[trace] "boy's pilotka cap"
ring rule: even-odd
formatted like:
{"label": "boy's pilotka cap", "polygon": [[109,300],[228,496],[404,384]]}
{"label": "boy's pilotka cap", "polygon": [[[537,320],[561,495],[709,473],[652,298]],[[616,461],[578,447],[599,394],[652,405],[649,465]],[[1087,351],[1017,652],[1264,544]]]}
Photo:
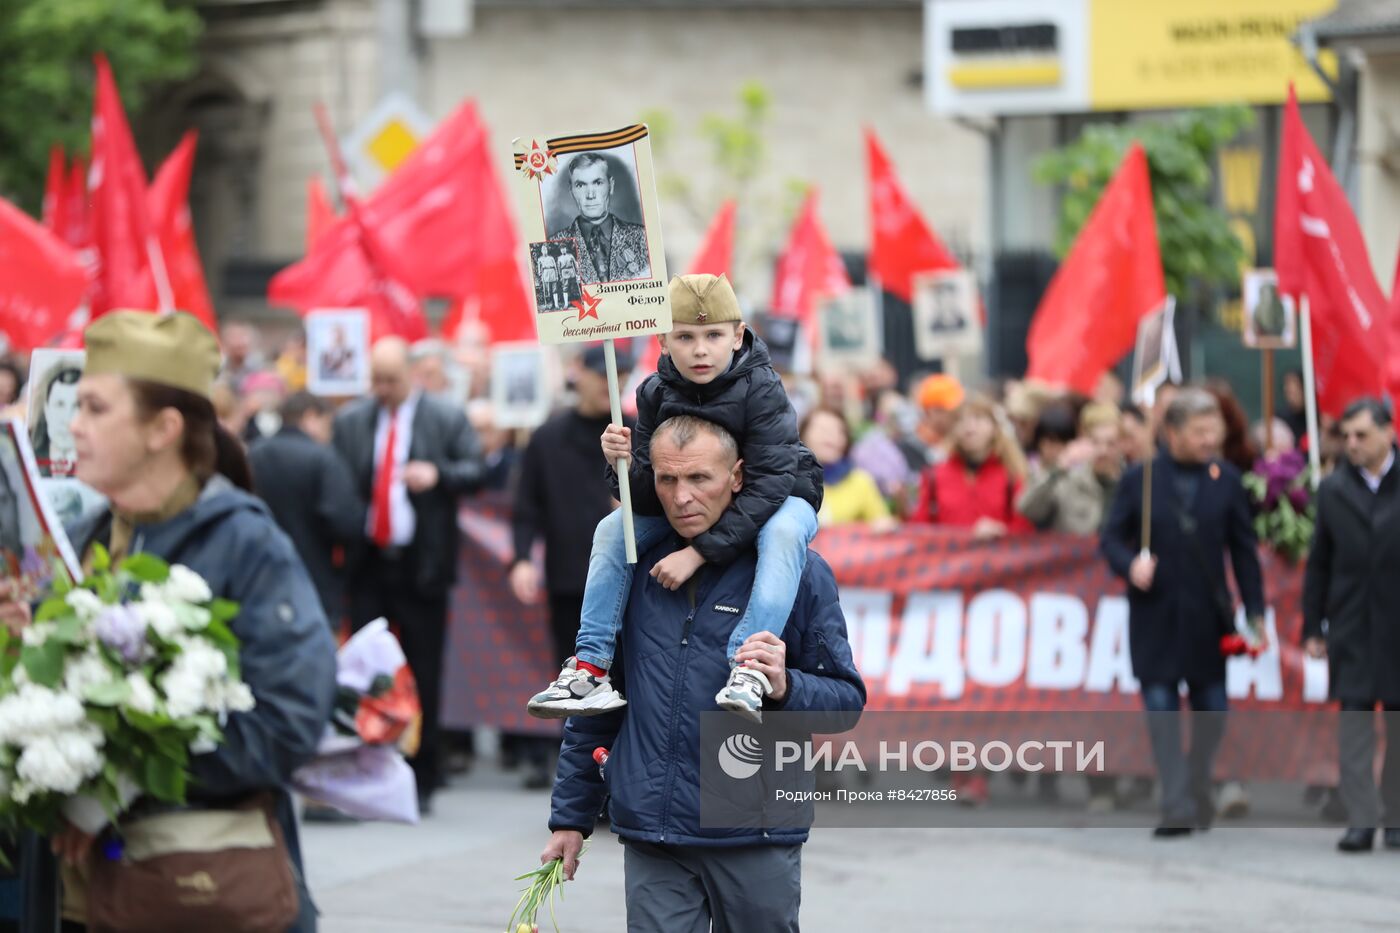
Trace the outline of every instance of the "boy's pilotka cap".
{"label": "boy's pilotka cap", "polygon": [[669,286],[673,323],[695,325],[743,321],[743,315],[736,295],[726,275],[696,274],[673,276]]}
{"label": "boy's pilotka cap", "polygon": [[209,399],[221,359],[217,339],[198,319],[184,312],[161,314],[148,311],[120,310],[103,315],[87,327],[84,335],[86,352],[85,375],[113,373],[187,391]]}

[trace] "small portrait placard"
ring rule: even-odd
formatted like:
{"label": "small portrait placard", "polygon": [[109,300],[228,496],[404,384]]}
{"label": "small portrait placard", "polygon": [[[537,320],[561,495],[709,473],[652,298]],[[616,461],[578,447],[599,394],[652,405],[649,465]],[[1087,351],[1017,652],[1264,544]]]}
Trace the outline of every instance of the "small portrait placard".
{"label": "small portrait placard", "polygon": [[1294,298],[1279,291],[1276,271],[1272,269],[1253,269],[1245,271],[1242,290],[1244,314],[1243,335],[1246,346],[1257,349],[1291,349],[1297,344],[1297,316]]}
{"label": "small portrait placard", "polygon": [[36,349],[31,355],[27,412],[30,439],[39,475],[43,479],[71,477],[75,475],[77,457],[70,424],[77,410],[78,386],[85,366],[85,352],[80,350]]}
{"label": "small portrait placard", "polygon": [[370,333],[368,312],[363,309],[318,309],[309,313],[305,320],[307,340],[308,390],[314,394],[324,396],[356,396],[368,393],[370,386],[369,348]]}
{"label": "small portrait placard", "polygon": [[1136,403],[1152,405],[1157,388],[1168,382],[1180,383],[1182,378],[1174,327],[1175,298],[1168,295],[1159,308],[1143,317],[1139,322],[1132,368],[1131,399]]}
{"label": "small portrait placard", "polygon": [[969,270],[942,270],[914,275],[912,280],[915,335],[915,351],[919,358],[928,361],[952,358],[980,353],[983,341],[979,300],[975,275]]}
{"label": "small portrait placard", "polygon": [[24,426],[13,420],[0,421],[0,579],[20,581],[19,598],[32,600],[38,598],[54,576],[56,563],[67,571],[72,579],[79,580],[82,576],[79,562],[48,497],[42,492],[36,461]]}
{"label": "small portrait placard", "polygon": [[875,297],[869,288],[853,288],[838,296],[827,298],[818,309],[821,359],[826,362],[854,366],[863,365],[877,360],[881,354],[882,332],[877,314]]}
{"label": "small portrait placard", "polygon": [[549,361],[544,348],[533,342],[508,342],[497,344],[492,348],[491,369],[491,400],[497,426],[504,428],[536,428],[548,417],[550,406]]}

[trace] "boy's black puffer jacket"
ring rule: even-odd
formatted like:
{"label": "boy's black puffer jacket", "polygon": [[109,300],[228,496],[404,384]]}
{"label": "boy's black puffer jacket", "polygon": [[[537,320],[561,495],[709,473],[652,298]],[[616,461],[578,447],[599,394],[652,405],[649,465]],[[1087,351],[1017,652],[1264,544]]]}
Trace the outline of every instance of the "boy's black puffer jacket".
{"label": "boy's black puffer jacket", "polygon": [[[790,495],[799,497],[819,511],[822,499],[822,470],[811,453],[798,439],[796,415],[763,341],[749,329],[728,370],[704,386],[683,379],[668,355],[661,355],[658,372],[644,381],[637,389],[638,419],[632,432],[633,456],[630,465],[632,504],[638,515],[663,515],[655,490],[649,451],[653,430],[668,419],[680,415],[693,415],[723,426],[738,442],[743,463],[743,488],[717,524],[693,543],[707,562],[727,564],[754,544],[760,529]],[[616,494],[618,478],[609,464],[609,480]]]}

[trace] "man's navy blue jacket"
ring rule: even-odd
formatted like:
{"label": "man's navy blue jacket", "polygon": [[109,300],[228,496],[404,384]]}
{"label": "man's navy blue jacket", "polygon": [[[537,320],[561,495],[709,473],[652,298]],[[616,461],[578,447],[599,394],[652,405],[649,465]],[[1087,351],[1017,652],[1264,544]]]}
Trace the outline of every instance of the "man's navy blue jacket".
{"label": "man's navy blue jacket", "polygon": [[[574,829],[589,835],[606,796],[612,831],[627,839],[681,845],[795,844],[807,841],[807,829],[785,819],[783,829],[758,825],[734,829],[701,828],[700,812],[699,713],[716,710],[714,697],[728,678],[727,642],[744,609],[753,586],[756,555],[751,549],[727,566],[705,564],[696,575],[693,610],[688,585],[669,592],[648,575],[653,565],[685,544],[673,536],[639,559],[611,673],[629,703],[623,709],[593,717],[569,719],[565,728],[549,823],[551,830]],[[861,711],[866,701],[865,685],[854,664],[833,572],[819,554],[809,552],[796,604],[780,637],[786,646],[788,693],[783,703],[765,703],[765,711]],[[591,754],[599,746],[610,749],[605,785]]]}

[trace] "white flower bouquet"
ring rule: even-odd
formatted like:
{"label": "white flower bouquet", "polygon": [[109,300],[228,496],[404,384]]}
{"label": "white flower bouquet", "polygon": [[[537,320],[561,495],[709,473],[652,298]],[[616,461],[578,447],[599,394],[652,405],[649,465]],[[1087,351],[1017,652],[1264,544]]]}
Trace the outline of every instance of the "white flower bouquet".
{"label": "white flower bouquet", "polygon": [[60,572],[20,638],[0,630],[0,831],[28,827],[46,835],[59,829],[61,816],[87,832],[96,832],[142,794],[171,803],[184,803],[190,755],[218,747],[227,714],[253,709],[254,696],[240,677],[238,640],[228,624],[238,613],[237,603],[214,598],[204,579],[190,569],[142,553],[123,560],[114,569],[106,551],[95,545],[93,572],[79,585]]}

